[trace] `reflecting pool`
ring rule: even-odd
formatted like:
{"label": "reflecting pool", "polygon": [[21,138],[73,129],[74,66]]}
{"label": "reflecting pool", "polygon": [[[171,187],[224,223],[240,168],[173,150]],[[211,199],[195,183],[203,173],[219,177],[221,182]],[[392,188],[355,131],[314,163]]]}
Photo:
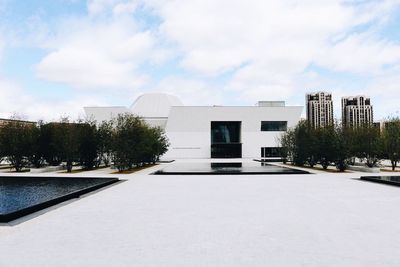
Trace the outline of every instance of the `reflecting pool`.
{"label": "reflecting pool", "polygon": [[178,174],[187,175],[221,175],[228,174],[235,175],[260,174],[309,174],[309,172],[301,170],[271,164],[262,162],[214,162],[210,163],[204,162],[199,162],[195,163],[173,163],[158,171],[152,174],[159,175],[180,175]]}
{"label": "reflecting pool", "polygon": [[118,181],[118,178],[70,178],[64,177],[60,178],[48,177],[0,177],[0,222],[6,222],[39,210],[81,195]]}

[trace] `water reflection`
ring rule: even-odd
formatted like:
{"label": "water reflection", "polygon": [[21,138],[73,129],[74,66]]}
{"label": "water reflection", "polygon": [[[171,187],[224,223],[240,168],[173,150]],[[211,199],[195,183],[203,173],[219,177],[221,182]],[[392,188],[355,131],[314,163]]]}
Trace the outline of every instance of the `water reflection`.
{"label": "water reflection", "polygon": [[58,178],[47,177],[43,178],[35,177],[0,177],[0,214],[7,214],[57,198],[65,195],[96,186],[116,180],[113,178]]}
{"label": "water reflection", "polygon": [[309,174],[308,172],[281,166],[266,163],[254,162],[211,162],[213,163],[205,162],[183,163],[178,162],[167,166],[161,170],[154,173],[155,174],[172,174],[180,174],[184,175],[197,174]]}

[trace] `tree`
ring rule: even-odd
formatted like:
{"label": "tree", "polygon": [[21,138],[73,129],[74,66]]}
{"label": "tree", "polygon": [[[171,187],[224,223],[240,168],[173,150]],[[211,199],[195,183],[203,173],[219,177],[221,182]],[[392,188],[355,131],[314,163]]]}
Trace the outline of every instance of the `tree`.
{"label": "tree", "polygon": [[64,134],[62,124],[58,123],[52,122],[41,125],[40,129],[41,131],[41,137],[39,142],[42,149],[43,156],[45,160],[49,165],[53,166],[57,166],[62,163],[63,153],[63,140]]}
{"label": "tree", "polygon": [[319,145],[318,134],[317,136],[318,129],[313,128],[311,125],[307,124],[306,132],[307,136],[306,140],[304,145],[306,150],[307,156],[307,162],[309,166],[313,168],[317,163],[318,161],[318,153],[320,149]]}
{"label": "tree", "polygon": [[315,164],[315,157],[316,145],[316,141],[314,133],[314,129],[305,121],[301,121],[294,129],[293,144],[292,146],[293,150],[292,154],[293,156],[293,162],[295,165],[302,166],[307,162],[312,168]]}
{"label": "tree", "polygon": [[286,161],[290,161],[293,163],[294,154],[295,150],[295,132],[293,129],[289,129],[279,138],[279,142],[281,147],[281,153],[283,160],[284,163],[288,162]]}
{"label": "tree", "polygon": [[143,150],[143,143],[145,136],[145,127],[143,122],[137,117],[133,115],[129,114],[118,115],[114,122],[115,126],[112,139],[113,161],[118,170],[121,172],[124,170],[130,169],[134,166],[141,162],[140,154]]}
{"label": "tree", "polygon": [[39,168],[43,166],[45,161],[44,156],[44,147],[46,146],[42,145],[48,141],[44,139],[42,135],[42,130],[43,124],[42,120],[37,123],[37,127],[32,127],[32,133],[31,131],[32,137],[32,146],[31,148],[32,150],[29,157],[29,161],[35,168]]}
{"label": "tree", "polygon": [[304,128],[308,125],[300,123],[295,127],[294,143],[293,162],[295,165],[302,166],[305,164],[307,157],[307,153],[305,150],[305,140],[307,137],[306,128]]}
{"label": "tree", "polygon": [[318,144],[316,151],[316,157],[318,158],[318,162],[321,164],[324,169],[327,169],[330,164],[335,162],[335,158],[337,150],[335,127],[332,125],[328,125],[328,126],[320,128],[316,131],[316,137]]}
{"label": "tree", "polygon": [[16,118],[12,118],[11,120],[5,123],[2,127],[0,131],[0,146],[2,150],[3,156],[7,157],[8,160],[13,168],[18,172],[22,171],[25,166],[26,168],[29,164],[29,159],[32,154],[32,150],[33,138],[36,125],[34,124],[21,121]]}
{"label": "tree", "polygon": [[344,171],[347,165],[348,159],[350,156],[346,133],[338,123],[321,128],[314,129],[309,124],[302,120],[295,128],[289,130],[280,137],[279,141],[282,149],[284,160],[292,160],[293,164],[301,166],[306,163],[313,167],[318,162],[322,165],[324,169],[327,169],[330,164],[335,164],[340,171]]}
{"label": "tree", "polygon": [[75,123],[70,123],[68,118],[63,118],[60,123],[56,123],[58,131],[56,132],[60,135],[56,138],[60,140],[61,155],[61,159],[66,163],[67,172],[72,172],[73,163],[79,161],[80,138],[79,133],[79,124]]}
{"label": "tree", "polygon": [[339,124],[337,122],[334,129],[335,136],[334,134],[334,152],[333,156],[336,168],[340,171],[343,172],[347,168],[349,159],[351,156],[350,150],[350,146],[348,140],[348,131]]}
{"label": "tree", "polygon": [[143,149],[143,158],[145,162],[154,164],[157,160],[158,161],[160,156],[167,152],[169,144],[167,139],[162,129],[158,127],[146,127],[146,132]]}
{"label": "tree", "polygon": [[99,144],[97,136],[97,132],[96,125],[92,122],[76,123],[75,125],[77,133],[76,133],[78,140],[78,154],[77,156],[81,165],[84,169],[92,169],[95,165],[98,154],[98,150]]}
{"label": "tree", "polygon": [[102,163],[107,167],[109,166],[112,158],[112,148],[113,126],[113,122],[112,120],[110,121],[104,121],[98,126],[96,139],[98,140],[98,160],[96,164],[98,168],[101,163]]}
{"label": "tree", "polygon": [[370,124],[366,124],[348,130],[351,136],[352,143],[351,147],[352,155],[362,160],[365,160],[368,167],[372,167],[376,165],[380,158],[382,154],[382,138],[380,133],[380,129]]}
{"label": "tree", "polygon": [[112,155],[114,164],[118,169],[120,171],[130,169],[136,166],[140,166],[144,164],[156,162],[162,154],[163,154],[167,151],[169,144],[164,132],[159,128],[153,128],[141,120],[140,118],[130,114],[126,114],[120,115],[113,122],[114,127],[112,133]]}
{"label": "tree", "polygon": [[382,136],[383,142],[384,154],[385,158],[389,159],[391,162],[393,172],[394,171],[400,159],[400,119],[398,118],[393,118],[388,121],[385,125]]}

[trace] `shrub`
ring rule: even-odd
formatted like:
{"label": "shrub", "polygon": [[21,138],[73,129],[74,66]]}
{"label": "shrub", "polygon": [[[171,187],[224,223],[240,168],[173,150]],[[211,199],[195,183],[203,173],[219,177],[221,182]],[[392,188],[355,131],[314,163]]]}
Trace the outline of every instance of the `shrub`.
{"label": "shrub", "polygon": [[130,114],[125,114],[123,115],[119,115],[113,122],[114,127],[112,133],[112,141],[111,145],[112,149],[112,155],[114,164],[119,171],[130,169],[136,166],[140,166],[144,164],[156,162],[162,154],[166,152],[169,144],[162,130],[158,128],[154,128],[150,127],[138,117]]}
{"label": "shrub", "polygon": [[13,119],[5,123],[2,127],[0,131],[0,145],[2,152],[3,156],[7,158],[13,168],[18,172],[22,171],[25,166],[26,168],[29,164],[29,159],[32,155],[34,141],[36,129],[36,125],[24,122],[14,118]]}

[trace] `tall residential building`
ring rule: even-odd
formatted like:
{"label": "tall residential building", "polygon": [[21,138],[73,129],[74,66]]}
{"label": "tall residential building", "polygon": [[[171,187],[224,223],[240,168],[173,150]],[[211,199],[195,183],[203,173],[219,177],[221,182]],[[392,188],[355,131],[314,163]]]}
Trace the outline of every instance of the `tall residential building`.
{"label": "tall residential building", "polygon": [[333,107],[332,94],[325,92],[319,92],[306,95],[306,103],[307,121],[315,128],[324,127],[333,124]]}
{"label": "tall residential building", "polygon": [[353,97],[342,97],[342,122],[344,126],[359,126],[365,124],[373,124],[373,107],[371,104],[370,98],[365,96],[355,96]]}

